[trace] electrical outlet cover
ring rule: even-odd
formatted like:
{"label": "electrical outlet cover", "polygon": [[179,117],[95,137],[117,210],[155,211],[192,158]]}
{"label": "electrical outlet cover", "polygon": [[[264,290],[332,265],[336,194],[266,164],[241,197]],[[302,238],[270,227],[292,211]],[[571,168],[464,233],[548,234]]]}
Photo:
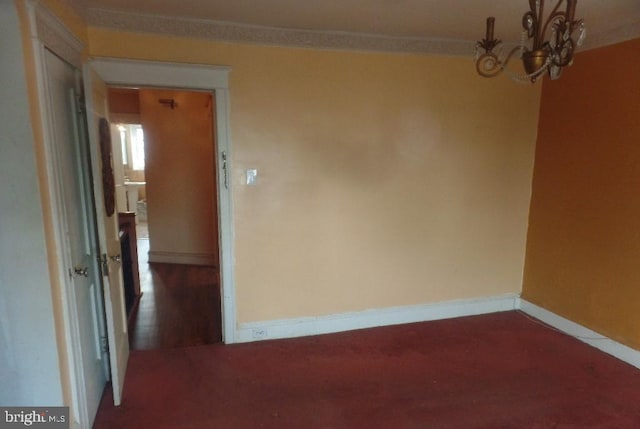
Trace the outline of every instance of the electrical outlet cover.
{"label": "electrical outlet cover", "polygon": [[247,169],[246,172],[246,184],[250,186],[252,186],[256,184],[257,180],[257,169]]}

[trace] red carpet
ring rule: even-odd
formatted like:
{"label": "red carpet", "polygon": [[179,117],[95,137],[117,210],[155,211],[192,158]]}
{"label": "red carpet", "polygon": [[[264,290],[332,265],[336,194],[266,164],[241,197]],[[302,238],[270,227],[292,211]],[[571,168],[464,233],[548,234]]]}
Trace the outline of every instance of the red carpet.
{"label": "red carpet", "polygon": [[130,358],[122,407],[114,408],[110,389],[103,397],[94,428],[222,428],[301,428],[640,428],[640,371],[574,339],[540,325],[517,311],[472,317],[380,328],[304,338],[225,346],[221,344],[180,349],[133,352]]}

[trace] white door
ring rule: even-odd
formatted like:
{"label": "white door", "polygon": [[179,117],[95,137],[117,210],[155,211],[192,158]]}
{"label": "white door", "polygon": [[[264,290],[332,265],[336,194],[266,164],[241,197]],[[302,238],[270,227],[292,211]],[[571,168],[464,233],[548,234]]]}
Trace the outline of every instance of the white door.
{"label": "white door", "polygon": [[68,269],[69,311],[75,313],[70,319],[71,333],[77,349],[73,359],[79,380],[76,395],[86,399],[86,409],[79,410],[82,416],[81,421],[93,422],[106,381],[105,360],[102,350],[101,337],[103,328],[99,270],[90,182],[87,174],[89,169],[86,145],[81,144],[78,116],[82,117],[77,107],[75,93],[77,82],[76,70],[46,49],[45,54],[45,65],[52,138],[52,144],[55,149],[59,181],[58,186],[61,201],[65,244],[64,259]]}
{"label": "white door", "polygon": [[[98,221],[98,238],[102,251],[104,296],[110,359],[111,377],[114,401],[116,406],[121,403],[125,375],[129,354],[127,319],[125,307],[122,268],[120,264],[120,252],[119,229],[117,211],[111,215],[107,215],[104,197],[105,191],[102,178],[103,159],[101,155],[99,126],[101,118],[108,118],[107,95],[107,87],[97,74],[87,65],[84,70],[84,79],[91,160],[93,171],[93,188],[95,196],[95,205]],[[104,161],[110,163],[113,169],[112,153],[109,159]]]}

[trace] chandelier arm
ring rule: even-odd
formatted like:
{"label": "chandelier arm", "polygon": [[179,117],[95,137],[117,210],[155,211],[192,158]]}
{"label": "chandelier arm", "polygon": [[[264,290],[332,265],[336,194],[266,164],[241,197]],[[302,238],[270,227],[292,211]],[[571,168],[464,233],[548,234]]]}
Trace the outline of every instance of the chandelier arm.
{"label": "chandelier arm", "polygon": [[[546,34],[547,29],[549,25],[557,19],[560,18],[564,18],[565,22],[567,22],[567,15],[565,12],[559,11],[561,12],[555,12],[551,14],[545,23],[544,28],[542,34]],[[572,23],[570,22],[568,23],[569,27],[569,30],[571,33],[572,29]]]}
{"label": "chandelier arm", "polygon": [[507,65],[513,56],[516,52],[522,49],[522,47],[521,46],[517,46],[513,48],[512,49],[509,53],[505,58],[504,62],[502,62],[502,68],[506,68]]}
{"label": "chandelier arm", "polygon": [[[476,69],[479,74],[485,77],[491,77],[495,76],[499,74],[503,71],[507,70],[507,66],[509,62],[516,52],[521,50],[523,48],[520,46],[516,46],[510,51],[503,61],[499,59],[495,54],[491,52],[484,54],[477,58],[476,65]],[[483,68],[483,64],[489,64],[490,68],[485,70]]]}
{"label": "chandelier arm", "polygon": [[480,55],[476,61],[476,70],[481,76],[486,77],[492,77],[496,76],[503,71],[502,65],[494,53],[486,53],[481,55]]}
{"label": "chandelier arm", "polygon": [[542,36],[543,37],[547,30],[548,26],[557,16],[561,16],[564,15],[566,19],[566,13],[564,12],[558,12],[558,10],[563,1],[564,0],[558,0],[555,6],[551,12],[545,23],[543,27]]}
{"label": "chandelier arm", "polygon": [[[540,17],[539,14],[539,0],[529,0],[529,12],[525,13],[523,17],[523,27],[528,30],[528,37],[533,39],[534,48],[537,42],[538,38],[537,32],[539,29],[539,25],[538,25]],[[531,19],[532,28],[528,28],[524,24],[525,20],[528,15]],[[530,31],[534,29],[536,31]]]}
{"label": "chandelier arm", "polygon": [[[533,45],[533,50],[540,49],[542,43],[541,42],[544,38],[544,33],[540,33],[542,28],[540,25],[542,20],[544,16],[544,0],[539,0],[538,5],[539,9],[535,12],[533,7],[533,9],[536,20],[535,19],[536,30],[537,30],[534,36]],[[561,1],[563,0],[558,0]]]}

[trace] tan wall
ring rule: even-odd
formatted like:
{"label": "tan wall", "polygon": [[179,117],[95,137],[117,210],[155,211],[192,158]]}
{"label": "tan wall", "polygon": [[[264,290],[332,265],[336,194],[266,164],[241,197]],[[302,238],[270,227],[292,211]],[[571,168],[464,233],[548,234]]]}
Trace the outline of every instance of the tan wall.
{"label": "tan wall", "polygon": [[[147,209],[150,244],[150,260],[155,261],[158,254],[180,261],[182,257],[203,257],[217,264],[217,225],[214,208],[215,191],[213,123],[212,118],[212,95],[208,93],[149,89],[141,89],[139,93],[141,117],[145,138],[145,168],[147,199]],[[159,103],[159,99],[174,99],[177,103],[176,109],[172,109]]]}
{"label": "tan wall", "polygon": [[556,82],[545,81],[543,86],[523,293],[525,298],[548,309],[640,350],[640,201],[638,194],[640,187],[640,50],[640,39],[579,54],[573,66]]}
{"label": "tan wall", "polygon": [[[478,77],[470,58],[342,52],[253,46],[134,34],[89,28],[91,55],[225,65],[230,65],[230,113],[233,166],[236,289],[239,322],[243,322],[317,315],[521,292],[527,219],[539,103],[539,86],[518,85],[503,77],[491,80]],[[258,168],[258,186],[243,185],[244,170]]]}

